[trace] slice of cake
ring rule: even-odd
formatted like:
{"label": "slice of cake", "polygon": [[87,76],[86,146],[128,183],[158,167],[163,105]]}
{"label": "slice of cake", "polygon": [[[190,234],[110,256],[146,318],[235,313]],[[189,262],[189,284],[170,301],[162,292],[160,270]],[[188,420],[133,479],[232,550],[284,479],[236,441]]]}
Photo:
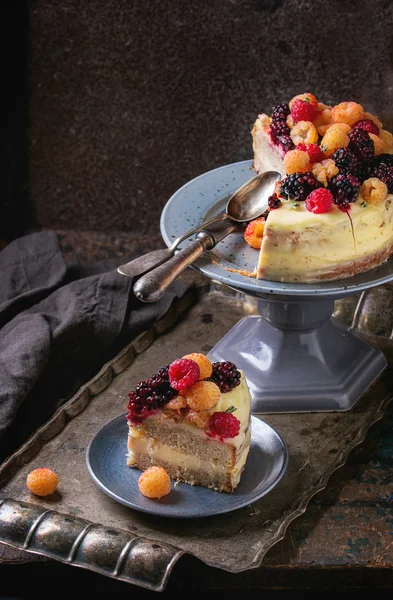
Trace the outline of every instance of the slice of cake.
{"label": "slice of cake", "polygon": [[342,102],[332,107],[318,102],[313,94],[307,93],[295,97],[288,103],[273,107],[271,115],[259,114],[252,131],[254,157],[253,166],[257,173],[273,169],[279,171],[282,177],[269,201],[269,209],[256,229],[251,222],[245,231],[245,240],[254,248],[260,248],[256,271],[257,278],[285,282],[314,282],[344,278],[372,268],[387,260],[393,252],[393,135],[383,129],[381,121],[356,102]]}
{"label": "slice of cake", "polygon": [[160,370],[148,380],[140,382],[129,394],[128,415],[128,448],[127,465],[144,470],[153,465],[164,467],[171,479],[202,486],[222,492],[232,492],[238,484],[245,466],[250,446],[251,429],[250,424],[250,394],[244,375],[232,362],[211,363],[203,354],[194,353],[177,360]]}

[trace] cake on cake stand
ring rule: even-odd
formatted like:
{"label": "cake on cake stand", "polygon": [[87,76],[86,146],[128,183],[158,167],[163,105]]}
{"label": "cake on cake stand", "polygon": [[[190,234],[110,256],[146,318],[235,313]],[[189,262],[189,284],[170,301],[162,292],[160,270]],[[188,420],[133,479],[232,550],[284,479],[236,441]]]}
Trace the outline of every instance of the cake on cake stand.
{"label": "cake on cake stand", "polygon": [[[258,299],[259,315],[243,317],[207,354],[212,361],[228,360],[234,362],[246,375],[252,397],[252,413],[331,411],[344,411],[350,409],[387,366],[387,361],[382,351],[354,333],[339,320],[332,317],[335,300],[357,294],[369,288],[386,283],[393,279],[393,262],[389,261],[374,269],[346,279],[316,284],[284,283],[256,279],[245,274],[254,272],[259,252],[248,247],[243,238],[241,231],[229,236],[195,262],[193,266],[215,281]],[[213,216],[225,207],[228,197],[255,175],[251,161],[242,161],[210,171],[192,180],[176,192],[166,204],[161,217],[161,230],[164,241],[168,246],[186,230]]]}

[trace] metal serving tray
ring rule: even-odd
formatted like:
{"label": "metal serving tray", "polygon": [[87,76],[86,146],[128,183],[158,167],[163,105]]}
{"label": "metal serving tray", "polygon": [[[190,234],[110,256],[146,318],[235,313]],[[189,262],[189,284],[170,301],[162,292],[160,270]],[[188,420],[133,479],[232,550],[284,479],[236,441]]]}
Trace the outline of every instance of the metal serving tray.
{"label": "metal serving tray", "polygon": [[[345,462],[350,451],[363,440],[369,427],[383,416],[385,408],[393,396],[392,370],[390,366],[349,412],[330,413],[266,414],[259,416],[276,430],[288,445],[289,461],[285,476],[270,493],[251,505],[231,513],[203,519],[167,519],[138,512],[117,503],[99,490],[89,476],[85,461],[85,450],[91,438],[106,423],[125,411],[128,391],[140,380],[148,377],[163,363],[194,351],[208,352],[221,337],[243,316],[257,313],[255,300],[213,283],[202,287],[198,301],[194,304],[195,294],[191,293],[174,305],[163,319],[128,345],[70,400],[22,447],[0,467],[0,541],[10,546],[94,571],[156,591],[163,590],[174,565],[181,555],[188,552],[209,565],[235,573],[260,566],[268,550],[283,537],[290,522],[305,511],[312,496],[326,487],[330,475]],[[388,358],[392,359],[393,302],[392,287],[388,284],[336,302],[335,314],[355,331],[383,349]],[[25,485],[27,473],[39,466],[47,466],[56,470],[60,481],[58,492],[50,499],[32,497]]]}

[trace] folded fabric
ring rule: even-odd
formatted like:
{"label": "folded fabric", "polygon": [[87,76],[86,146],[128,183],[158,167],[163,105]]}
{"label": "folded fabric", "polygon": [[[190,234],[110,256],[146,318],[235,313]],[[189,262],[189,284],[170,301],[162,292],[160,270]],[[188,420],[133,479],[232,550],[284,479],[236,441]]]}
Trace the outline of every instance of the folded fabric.
{"label": "folded fabric", "polygon": [[176,281],[158,303],[142,304],[132,292],[132,280],[117,273],[115,266],[126,262],[127,258],[99,262],[91,265],[66,264],[56,232],[44,231],[27,235],[12,242],[0,252],[0,270],[2,274],[2,284],[0,288],[0,462],[11,453],[87,381],[130,340],[165,314],[176,297],[181,297],[189,287],[184,281]]}

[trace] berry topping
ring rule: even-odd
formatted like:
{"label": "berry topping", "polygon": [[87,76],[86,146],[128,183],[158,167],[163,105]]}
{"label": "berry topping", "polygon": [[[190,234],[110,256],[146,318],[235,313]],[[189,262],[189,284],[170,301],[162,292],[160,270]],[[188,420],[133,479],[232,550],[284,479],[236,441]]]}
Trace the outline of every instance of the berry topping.
{"label": "berry topping", "polygon": [[284,154],[290,150],[294,149],[295,145],[289,133],[284,135],[282,135],[278,136],[277,141],[276,143],[281,147],[284,153]]}
{"label": "berry topping", "polygon": [[347,133],[342,129],[341,124],[334,124],[329,127],[323,137],[320,144],[321,149],[325,152],[326,156],[329,157],[335,153],[337,149],[343,147],[347,147],[349,143],[349,138]]}
{"label": "berry topping", "polygon": [[315,163],[320,162],[325,159],[325,155],[318,144],[315,143],[311,144],[307,144],[301,143],[296,146],[296,150],[306,151],[308,155],[311,163]]}
{"label": "berry topping", "polygon": [[291,109],[294,103],[298,100],[302,100],[311,104],[317,108],[318,108],[318,102],[316,98],[313,94],[309,93],[302,93],[304,94],[297,95],[290,100],[289,104],[289,108]]}
{"label": "berry topping", "polygon": [[352,102],[343,102],[333,107],[332,112],[332,118],[333,122],[338,123],[344,123],[352,125],[364,117],[364,111],[361,105],[351,101]]}
{"label": "berry topping", "polygon": [[291,138],[296,145],[300,143],[308,144],[312,144],[318,142],[318,133],[314,125],[309,121],[299,121],[293,127],[290,131]]}
{"label": "berry topping", "polygon": [[360,176],[363,170],[361,161],[359,157],[349,148],[340,148],[334,153],[333,157],[334,161],[340,172],[345,173],[350,173],[356,176]]}
{"label": "berry topping", "polygon": [[337,174],[338,174],[339,170],[335,163],[333,159],[324,159],[321,163],[317,163],[313,164],[312,168],[312,172],[316,179],[326,187],[328,186],[328,181],[332,178]]}
{"label": "berry topping", "polygon": [[274,106],[272,109],[272,112],[271,117],[273,121],[286,121],[288,114],[289,116],[290,110],[289,105],[285,103]]}
{"label": "berry topping", "polygon": [[374,144],[368,133],[364,130],[360,128],[356,128],[351,130],[349,134],[349,147],[361,160],[366,161],[371,161],[374,157],[375,151]]}
{"label": "berry topping", "polygon": [[48,468],[37,468],[29,473],[27,477],[26,482],[27,487],[31,492],[37,496],[43,497],[51,495],[55,492],[58,484],[58,478],[55,472]]}
{"label": "berry topping", "polygon": [[288,176],[282,182],[280,195],[289,200],[294,200],[301,201],[305,200],[312,191],[322,186],[322,185],[314,176],[310,171],[306,173],[295,173]]}
{"label": "berry topping", "polygon": [[190,389],[188,389],[184,396],[187,404],[192,410],[199,411],[204,411],[213,407],[219,401],[221,393],[218,386],[215,382],[208,380],[210,381],[199,381],[193,385]]}
{"label": "berry topping", "polygon": [[148,498],[158,499],[169,494],[171,490],[171,480],[166,470],[160,466],[150,466],[139,476],[138,485],[139,489],[142,495]]}
{"label": "berry topping", "polygon": [[169,365],[169,379],[171,387],[181,392],[186,390],[192,386],[193,384],[197,382],[200,376],[200,368],[196,362],[187,358],[178,359]]}
{"label": "berry topping", "polygon": [[268,199],[268,204],[269,210],[273,210],[279,208],[282,204],[281,200],[278,198],[276,193],[273,193]]}
{"label": "berry topping", "polygon": [[213,413],[209,421],[209,433],[213,436],[219,437],[221,439],[230,438],[234,438],[239,434],[240,430],[240,421],[229,411],[232,409],[228,409],[228,411],[217,412]]}
{"label": "berry topping", "polygon": [[[248,223],[244,232],[244,239],[252,248],[259,249],[261,246],[264,231],[265,223],[265,218],[258,218]],[[211,374],[206,377],[210,377]]]}
{"label": "berry topping", "polygon": [[373,205],[377,205],[382,204],[385,200],[387,196],[388,192],[387,186],[384,182],[377,178],[372,177],[364,181],[361,187],[361,193],[364,200],[369,204]]}
{"label": "berry topping", "polygon": [[294,101],[291,107],[291,115],[294,121],[295,122],[304,121],[308,121],[312,122],[318,115],[318,111],[317,107],[308,101],[299,99]]}
{"label": "berry topping", "polygon": [[370,177],[375,177],[379,179],[386,184],[388,189],[389,193],[393,193],[393,154],[382,154],[372,160],[371,164],[370,173]]}
{"label": "berry topping", "polygon": [[305,202],[306,209],[310,212],[317,214],[328,212],[332,208],[333,200],[333,195],[328,189],[324,188],[320,188],[310,193]]}
{"label": "berry topping", "polygon": [[127,406],[128,411],[127,419],[134,423],[140,422],[149,415],[151,411],[159,409],[176,396],[177,392],[171,386],[169,380],[169,366],[165,366],[158,371],[151,379],[139,382],[136,387],[135,391],[128,392],[129,402]]}
{"label": "berry topping", "polygon": [[329,187],[333,194],[335,204],[344,209],[347,209],[350,203],[355,201],[359,195],[360,187],[360,181],[354,175],[348,174],[340,173],[332,179],[329,185]]}
{"label": "berry topping", "polygon": [[226,360],[225,362],[217,362],[213,363],[213,370],[212,377],[213,381],[217,384],[221,392],[224,393],[229,392],[240,384],[241,375],[235,364]]}
{"label": "berry topping", "polygon": [[204,379],[210,377],[213,369],[211,361],[202,353],[194,353],[183,356],[183,358],[190,359],[198,364],[200,370],[200,374],[199,379]]}
{"label": "berry topping", "polygon": [[379,131],[380,131],[377,125],[370,119],[362,119],[358,121],[352,126],[352,129],[359,128],[363,129],[364,130],[369,133],[371,133],[375,135],[379,135]]}
{"label": "berry topping", "polygon": [[278,138],[281,136],[289,135],[290,134],[290,130],[288,126],[285,121],[274,121],[271,123],[270,130],[270,134],[272,139],[274,143],[278,143],[279,142]]}
{"label": "berry topping", "polygon": [[304,172],[309,171],[310,165],[310,159],[308,153],[297,148],[296,149],[288,151],[285,156],[283,160],[283,165],[285,170],[287,174],[292,174],[296,172]]}

